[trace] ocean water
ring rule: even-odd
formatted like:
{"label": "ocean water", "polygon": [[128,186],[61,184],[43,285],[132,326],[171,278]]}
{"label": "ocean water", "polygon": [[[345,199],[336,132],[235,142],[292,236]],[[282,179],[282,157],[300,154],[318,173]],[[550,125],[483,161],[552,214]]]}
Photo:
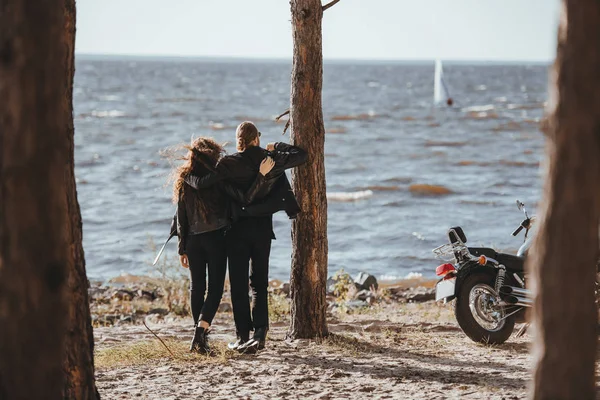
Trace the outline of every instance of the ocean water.
{"label": "ocean water", "polygon": [[[418,274],[431,278],[438,263],[430,249],[446,242],[447,227],[462,225],[471,244],[495,246],[499,250],[515,252],[523,239],[510,236],[523,218],[514,203],[518,197],[534,212],[541,193],[544,139],[538,127],[547,95],[547,65],[488,65],[444,64],[444,76],[455,104],[452,108],[432,105],[434,64],[368,63],[337,62],[324,65],[323,107],[326,132],[326,174],[329,206],[328,225],[330,274],[342,268],[352,273],[366,271],[385,279],[397,279]],[[272,118],[289,107],[291,63],[273,61],[108,59],[80,57],[77,61],[74,94],[75,112],[76,174],[83,219],[84,245],[89,277],[104,279],[123,273],[144,274],[154,270],[149,264],[155,256],[149,243],[161,244],[166,239],[174,209],[167,180],[172,164],[159,153],[170,146],[189,142],[191,136],[211,136],[222,142],[234,142],[236,124],[252,119],[263,133],[262,142],[289,141],[289,135],[282,136],[283,123],[275,123]],[[284,280],[289,278],[291,246],[290,222],[283,212],[275,215],[275,234],[271,262],[271,277]],[[176,243],[170,243],[164,257],[176,258]],[[234,152],[234,145],[228,144],[227,151]]]}

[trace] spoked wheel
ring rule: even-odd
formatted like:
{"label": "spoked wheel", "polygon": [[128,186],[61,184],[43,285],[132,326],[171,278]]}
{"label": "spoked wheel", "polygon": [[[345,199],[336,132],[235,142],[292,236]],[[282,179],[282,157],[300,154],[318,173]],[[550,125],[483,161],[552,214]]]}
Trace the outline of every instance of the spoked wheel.
{"label": "spoked wheel", "polygon": [[495,305],[496,299],[495,291],[488,285],[483,283],[479,283],[473,286],[469,294],[469,306],[472,316],[479,325],[488,331],[493,332],[501,330],[507,321],[502,317],[505,317],[504,308]]}
{"label": "spoked wheel", "polygon": [[455,315],[458,323],[466,335],[474,341],[486,344],[502,344],[509,338],[513,331],[515,323],[515,315],[511,315],[504,306],[499,305],[499,300],[494,289],[494,277],[484,273],[474,273],[466,278],[459,291],[455,306]]}

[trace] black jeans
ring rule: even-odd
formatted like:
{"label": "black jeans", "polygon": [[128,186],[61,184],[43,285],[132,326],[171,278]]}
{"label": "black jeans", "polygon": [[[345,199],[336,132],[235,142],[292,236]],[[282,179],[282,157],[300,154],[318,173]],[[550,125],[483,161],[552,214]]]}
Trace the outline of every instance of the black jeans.
{"label": "black jeans", "polygon": [[[186,253],[188,257],[191,277],[190,289],[192,314],[196,325],[201,320],[211,323],[218,309],[222,297],[226,272],[226,264],[227,260],[226,256],[225,237],[223,228],[218,230],[189,236],[186,245]],[[207,271],[208,269],[208,293],[205,300],[206,287]]]}
{"label": "black jeans", "polygon": [[[268,328],[268,285],[269,261],[271,242],[273,238],[272,223],[272,216],[242,219],[232,225],[226,236],[227,254],[229,263],[229,274],[232,302],[235,324],[238,335],[245,336],[253,329]],[[252,292],[252,306],[251,308],[248,293],[249,279]]]}

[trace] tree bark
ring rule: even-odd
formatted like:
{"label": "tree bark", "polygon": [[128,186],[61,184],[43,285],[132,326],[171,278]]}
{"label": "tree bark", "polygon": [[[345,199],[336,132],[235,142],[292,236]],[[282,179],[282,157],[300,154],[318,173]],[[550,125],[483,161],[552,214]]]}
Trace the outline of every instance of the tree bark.
{"label": "tree bark", "polygon": [[323,337],[328,335],[326,319],[326,288],[328,253],[327,230],[327,207],[324,160],[324,147],[325,133],[322,110],[322,5],[320,0],[290,0],[294,43],[291,95],[291,135],[293,143],[308,151],[308,162],[292,171],[292,185],[302,210],[292,224],[292,239],[293,243],[291,277],[292,317],[288,334],[289,338],[306,338]]}
{"label": "tree bark", "polygon": [[534,399],[595,399],[595,364],[597,333],[597,312],[594,302],[595,267],[598,254],[598,228],[600,207],[600,3],[594,0],[575,1],[563,0],[561,20],[559,29],[557,57],[551,75],[549,114],[547,129],[548,142],[547,146],[548,166],[540,231],[535,243],[530,264],[533,278],[533,290],[536,295],[533,313],[535,332],[533,352],[536,365],[531,393]]}
{"label": "tree bark", "polygon": [[67,116],[63,111],[63,101],[67,78],[64,68],[65,50],[63,43],[64,28],[63,0],[3,0],[0,6],[0,119],[0,399],[60,399],[63,394],[63,363],[66,314],[65,289],[71,257],[65,197],[64,163],[69,154],[64,129],[68,123]]}
{"label": "tree bark", "polygon": [[73,81],[75,69],[74,60],[74,55],[76,24],[76,11],[75,0],[64,0],[64,44],[66,51],[64,62],[67,80],[63,97],[63,111],[66,121],[63,134],[68,147],[68,155],[65,161],[64,168],[66,202],[68,211],[67,220],[71,255],[69,267],[67,294],[69,298],[65,342],[65,355],[64,364],[65,382],[63,398],[83,400],[100,398],[95,385],[93,351],[94,345],[93,332],[89,307],[88,290],[89,284],[86,273],[84,253],[82,243],[82,223],[80,209],[78,201],[74,171],[74,135],[73,112]]}

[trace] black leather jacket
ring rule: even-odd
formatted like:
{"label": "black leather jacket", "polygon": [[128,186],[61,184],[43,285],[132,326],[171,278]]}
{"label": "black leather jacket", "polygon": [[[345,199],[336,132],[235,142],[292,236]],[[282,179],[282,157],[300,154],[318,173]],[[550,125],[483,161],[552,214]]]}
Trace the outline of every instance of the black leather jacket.
{"label": "black leather jacket", "polygon": [[270,152],[265,149],[256,146],[250,147],[243,152],[236,153],[224,157],[216,167],[216,172],[200,177],[191,174],[185,179],[186,183],[195,188],[206,188],[221,181],[225,181],[242,190],[246,190],[250,187],[262,161],[266,156],[271,156],[275,163],[274,168],[265,177],[266,182],[257,192],[252,202],[247,207],[243,207],[236,216],[267,216],[284,209],[290,218],[294,218],[301,211],[284,171],[302,164],[308,159],[306,151],[285,143],[279,142],[274,144],[274,151]]}
{"label": "black leather jacket", "polygon": [[[214,213],[211,213],[206,220],[196,205],[194,197],[196,194],[191,187],[185,188],[179,200],[175,217],[177,233],[179,240],[178,251],[180,255],[185,254],[186,243],[188,235],[200,234],[224,228],[230,225],[233,212],[233,210],[239,208],[236,204],[243,206],[248,205],[264,187],[267,181],[263,175],[257,172],[250,187],[245,191],[240,190],[225,182],[219,182],[214,188],[214,190],[219,190],[226,195],[222,199]],[[236,201],[233,204],[231,200]]]}

